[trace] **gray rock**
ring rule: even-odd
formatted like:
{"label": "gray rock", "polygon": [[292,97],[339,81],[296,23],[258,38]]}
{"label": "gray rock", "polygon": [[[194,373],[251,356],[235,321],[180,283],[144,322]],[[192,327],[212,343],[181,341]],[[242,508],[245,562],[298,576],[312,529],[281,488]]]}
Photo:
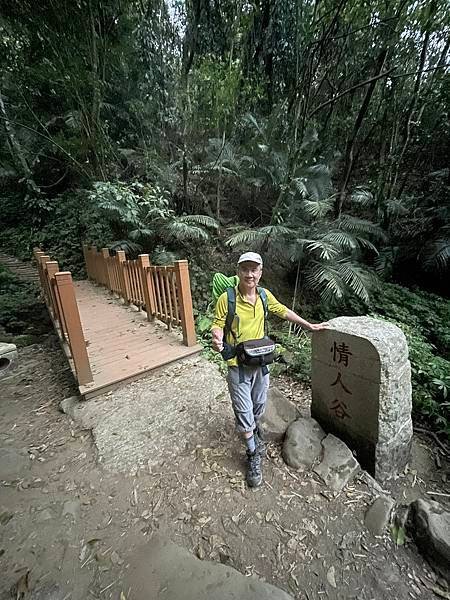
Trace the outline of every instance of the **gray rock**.
{"label": "gray rock", "polygon": [[294,468],[298,468],[302,466],[310,468],[322,454],[322,446],[321,442],[326,435],[318,423],[313,418],[300,418],[293,422],[289,427],[287,431],[283,447],[283,458],[288,465]]}
{"label": "gray rock", "polygon": [[367,511],[365,517],[365,525],[372,534],[377,536],[382,535],[389,523],[392,510],[395,504],[394,500],[392,498],[385,496],[379,496],[372,504]]}
{"label": "gray rock", "polygon": [[261,420],[261,425],[266,439],[270,441],[282,441],[288,427],[298,416],[298,411],[294,404],[287,399],[276,387],[270,387],[268,393],[266,408],[263,418]]}
{"label": "gray rock", "polygon": [[22,449],[4,447],[0,449],[0,480],[15,480],[21,478],[30,468],[30,460],[27,452]]}
{"label": "gray rock", "polygon": [[4,378],[8,376],[15,370],[18,365],[18,355],[16,346],[13,344],[2,342],[0,342],[0,379]]}
{"label": "gray rock", "polygon": [[131,588],[133,600],[149,600],[159,598],[166,600],[237,600],[293,600],[289,594],[256,578],[244,576],[234,569],[219,563],[200,560],[185,550],[160,535],[155,535],[147,544],[138,548],[130,558],[122,589]]}
{"label": "gray rock", "polygon": [[437,571],[450,582],[450,512],[446,511],[438,502],[419,499],[410,505],[409,521],[408,523],[410,532],[414,538],[419,549]]}
{"label": "gray rock", "polygon": [[42,523],[43,522],[51,520],[55,517],[54,516],[51,510],[52,509],[46,508],[39,512],[37,517],[37,521]]}
{"label": "gray rock", "polygon": [[379,481],[383,483],[396,476],[403,470],[409,458],[412,436],[411,406],[411,370],[406,339],[401,329],[390,323],[369,317],[339,317],[330,321],[330,329],[313,335],[312,348],[312,398],[311,413],[325,429],[343,440],[355,451],[362,466]]}
{"label": "gray rock", "polygon": [[324,452],[322,462],[313,469],[316,474],[320,476],[324,483],[334,491],[340,492],[347,483],[359,470],[359,465],[349,448],[339,439],[330,433],[322,440],[322,444]]}
{"label": "gray rock", "polygon": [[76,522],[80,516],[81,504],[79,500],[70,500],[65,502],[63,507],[62,514],[62,518],[69,514],[73,519]]}
{"label": "gray rock", "polygon": [[79,403],[79,397],[74,396],[63,399],[60,403],[59,407],[61,411],[66,414],[73,419],[75,418],[75,413],[77,406]]}

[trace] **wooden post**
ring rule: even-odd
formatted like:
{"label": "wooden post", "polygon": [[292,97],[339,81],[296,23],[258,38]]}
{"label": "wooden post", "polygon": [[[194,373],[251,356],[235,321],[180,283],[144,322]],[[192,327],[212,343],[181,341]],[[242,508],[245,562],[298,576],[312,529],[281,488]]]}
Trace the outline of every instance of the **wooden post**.
{"label": "wooden post", "polygon": [[154,292],[151,274],[148,268],[150,265],[149,254],[141,254],[138,256],[140,271],[141,281],[147,315],[147,319],[150,321],[154,319],[155,311]]}
{"label": "wooden post", "polygon": [[59,273],[59,266],[57,261],[51,261],[46,264],[47,272],[49,280],[50,290],[52,297],[54,313],[54,319],[58,321],[59,326],[61,330],[61,334],[63,338],[67,332],[66,324],[65,323],[60,300],[59,295],[56,288],[56,281],[55,276],[58,271]]}
{"label": "wooden post", "polygon": [[45,255],[45,253],[36,247],[33,251],[33,255],[35,260],[38,272],[39,279],[40,281],[41,289],[43,289],[43,283],[41,266],[40,257],[41,256]]}
{"label": "wooden post", "polygon": [[102,256],[104,275],[104,285],[109,289],[111,289],[108,266],[107,258],[109,257],[109,249],[107,248],[102,248],[101,252]]}
{"label": "wooden post", "polygon": [[91,274],[92,278],[95,283],[98,283],[98,279],[97,258],[97,247],[95,246],[90,246],[89,249],[90,258],[91,262]]}
{"label": "wooden post", "polygon": [[85,268],[88,279],[92,279],[91,268],[90,262],[89,247],[88,245],[83,243],[82,246],[83,253],[85,265]]}
{"label": "wooden post", "polygon": [[194,323],[192,302],[188,264],[188,260],[181,260],[179,261],[175,261],[175,270],[179,295],[180,311],[180,316],[182,324],[183,336],[183,343],[187,346],[192,346],[196,344],[196,337]]}
{"label": "wooden post", "polygon": [[43,291],[45,301],[48,307],[51,305],[50,292],[49,288],[46,274],[45,269],[45,264],[51,260],[49,255],[42,254],[39,257],[40,268]]}
{"label": "wooden post", "polygon": [[71,273],[69,272],[59,272],[55,274],[55,278],[68,335],[71,352],[75,367],[78,383],[81,385],[94,381],[91,370],[79,313]]}
{"label": "wooden post", "polygon": [[119,269],[122,295],[126,304],[129,304],[130,300],[130,287],[129,283],[128,274],[125,268],[126,256],[125,251],[121,250],[116,252],[117,259],[119,263]]}

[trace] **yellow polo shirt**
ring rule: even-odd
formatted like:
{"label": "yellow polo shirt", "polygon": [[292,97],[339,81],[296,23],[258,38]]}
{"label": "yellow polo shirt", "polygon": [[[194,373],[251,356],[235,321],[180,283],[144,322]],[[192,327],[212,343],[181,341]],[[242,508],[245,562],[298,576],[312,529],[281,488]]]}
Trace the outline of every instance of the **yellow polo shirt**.
{"label": "yellow polo shirt", "polygon": [[[264,307],[261,299],[258,295],[254,305],[244,299],[236,285],[236,313],[231,328],[236,337],[236,340],[231,333],[227,336],[226,342],[232,345],[236,345],[241,342],[253,339],[259,339],[264,337]],[[211,328],[224,328],[228,309],[227,293],[225,291],[218,299],[215,309],[215,317]],[[285,318],[288,308],[279,302],[270,291],[264,288],[267,296],[267,305],[269,312],[277,315],[282,318]],[[228,366],[237,366],[237,360],[234,358],[227,361]]]}

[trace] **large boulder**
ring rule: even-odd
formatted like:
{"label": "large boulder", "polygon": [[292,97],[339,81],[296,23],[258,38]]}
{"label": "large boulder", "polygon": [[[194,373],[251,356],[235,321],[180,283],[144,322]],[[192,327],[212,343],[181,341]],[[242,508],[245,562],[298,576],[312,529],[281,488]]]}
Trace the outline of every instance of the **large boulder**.
{"label": "large boulder", "polygon": [[133,600],[152,600],[159,598],[166,600],[275,600],[294,600],[289,594],[254,577],[246,577],[233,568],[214,562],[200,560],[187,551],[160,535],[154,535],[148,543],[138,548],[129,559],[129,565],[122,587],[130,591]]}
{"label": "large boulder", "polygon": [[428,560],[433,567],[450,582],[450,512],[446,511],[438,502],[419,499],[411,504],[409,515],[409,526],[410,532],[414,538],[419,549]]}
{"label": "large boulder", "polygon": [[261,420],[261,424],[265,438],[269,441],[275,441],[279,442],[283,440],[286,431],[291,423],[297,419],[298,415],[298,411],[294,404],[287,399],[276,387],[269,387],[265,412]]}
{"label": "large boulder", "polygon": [[294,468],[306,467],[310,468],[322,454],[322,446],[321,441],[325,438],[326,434],[318,423],[313,418],[300,418],[293,422],[289,427],[287,431],[283,446],[283,458],[288,465]]}
{"label": "large boulder", "polygon": [[348,447],[338,438],[329,433],[322,441],[323,451],[323,458],[320,464],[316,466],[313,470],[324,482],[331,489],[336,492],[340,492],[347,483],[360,469],[359,464]]}

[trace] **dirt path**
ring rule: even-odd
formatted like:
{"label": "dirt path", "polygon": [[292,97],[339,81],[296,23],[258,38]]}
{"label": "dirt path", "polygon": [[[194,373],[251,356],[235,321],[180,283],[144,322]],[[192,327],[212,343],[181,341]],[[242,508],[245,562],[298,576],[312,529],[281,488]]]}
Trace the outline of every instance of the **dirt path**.
{"label": "dirt path", "polygon": [[[363,481],[354,481],[335,499],[311,472],[292,471],[282,461],[279,447],[271,445],[266,463],[264,487],[257,491],[248,490],[243,483],[242,449],[234,434],[231,413],[215,367],[200,359],[190,370],[211,378],[203,380],[196,404],[190,395],[185,364],[177,365],[82,407],[82,418],[74,421],[57,410],[61,400],[75,393],[75,386],[56,342],[51,336],[45,344],[21,349],[19,371],[1,383],[1,446],[3,453],[0,498],[0,565],[1,571],[0,598],[67,600],[94,598],[133,599],[132,591],[122,588],[123,576],[137,548],[156,530],[165,532],[172,540],[200,557],[232,565],[244,574],[256,574],[300,599],[435,599],[430,589],[437,579],[410,541],[397,549],[388,536],[375,538],[364,528],[363,516],[373,496]],[[433,449],[417,438],[409,471],[397,484],[395,493],[399,502],[446,487],[444,469],[434,470]],[[279,384],[304,406],[309,402],[307,390],[286,380]],[[171,421],[160,427],[154,413],[167,407],[171,395],[174,399]],[[133,430],[141,438],[147,431],[152,457],[145,456],[145,444],[139,444],[133,457]],[[158,434],[165,444],[155,446]]]}

